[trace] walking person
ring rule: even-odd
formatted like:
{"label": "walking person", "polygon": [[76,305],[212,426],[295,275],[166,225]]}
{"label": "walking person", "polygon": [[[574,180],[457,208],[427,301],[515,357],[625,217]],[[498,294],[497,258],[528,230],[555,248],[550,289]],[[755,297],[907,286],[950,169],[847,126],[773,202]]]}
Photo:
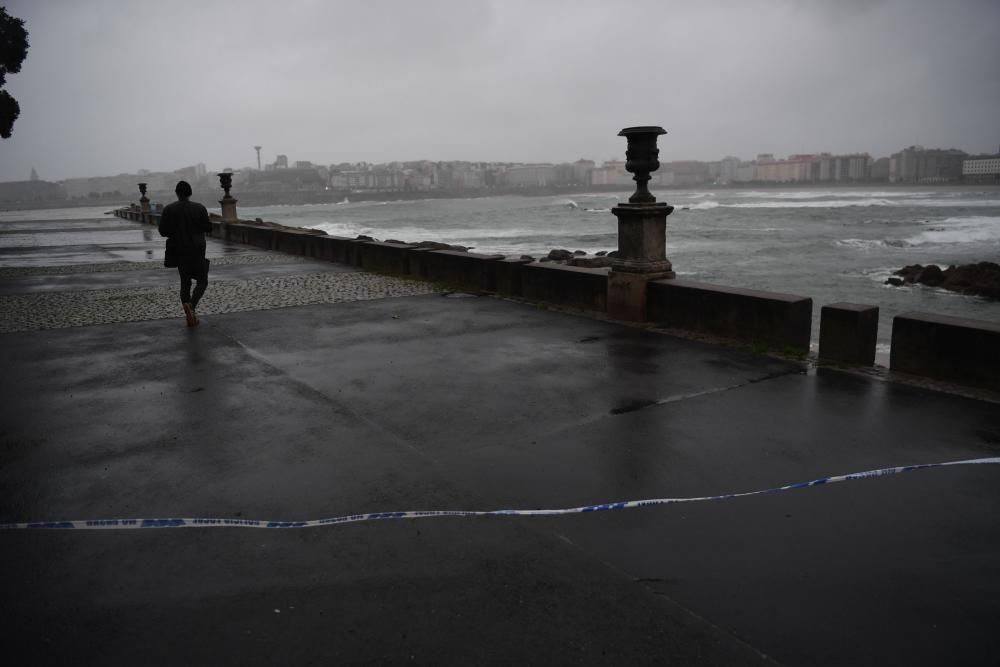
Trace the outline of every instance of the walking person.
{"label": "walking person", "polygon": [[[175,190],[178,200],[163,208],[158,228],[160,235],[167,238],[164,265],[168,267],[177,267],[181,282],[180,296],[188,328],[199,324],[195,310],[207,287],[209,262],[205,257],[206,249],[205,233],[211,231],[212,227],[206,207],[199,203],[190,201],[193,192],[190,184],[182,180],[177,183]],[[193,293],[191,288],[193,279],[196,283]]]}

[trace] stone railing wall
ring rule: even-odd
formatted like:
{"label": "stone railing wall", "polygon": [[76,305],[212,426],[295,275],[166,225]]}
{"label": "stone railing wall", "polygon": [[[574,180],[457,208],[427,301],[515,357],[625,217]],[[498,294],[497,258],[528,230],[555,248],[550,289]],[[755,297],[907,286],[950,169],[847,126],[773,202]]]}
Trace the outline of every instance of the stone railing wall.
{"label": "stone railing wall", "polygon": [[[265,249],[356,266],[366,270],[435,282],[455,289],[496,293],[557,306],[602,313],[607,312],[608,268],[584,268],[451,250],[435,250],[415,245],[331,236],[320,232],[267,223],[243,221],[228,224],[214,218],[212,236]],[[678,329],[713,334],[761,348],[802,355],[810,351],[813,299],[794,295],[741,289],[674,279],[650,281],[647,293],[648,322]],[[1000,390],[1000,324],[910,313],[894,318],[890,370]],[[879,309],[865,304],[833,304],[822,307],[819,360],[848,365],[871,365],[874,360]],[[115,212],[119,217],[156,225],[161,214],[123,207]]]}

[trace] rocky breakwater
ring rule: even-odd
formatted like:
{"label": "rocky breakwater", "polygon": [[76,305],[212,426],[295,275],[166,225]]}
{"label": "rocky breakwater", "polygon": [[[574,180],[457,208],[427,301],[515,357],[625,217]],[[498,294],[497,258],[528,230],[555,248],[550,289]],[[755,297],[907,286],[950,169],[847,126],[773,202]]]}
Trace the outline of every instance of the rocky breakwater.
{"label": "rocky breakwater", "polygon": [[[571,251],[564,249],[553,249],[544,257],[538,260],[542,262],[554,262],[578,267],[589,268],[597,268],[610,267],[612,263],[612,259],[618,255],[617,251],[608,252],[602,251],[596,253],[592,256],[581,250]],[[523,256],[524,259],[533,258],[529,256]]]}
{"label": "rocky breakwater", "polygon": [[887,279],[886,284],[897,286],[919,284],[946,289],[964,294],[980,296],[1000,300],[1000,265],[992,262],[980,262],[972,264],[950,266],[944,269],[934,264],[925,266],[918,264],[906,266],[894,272],[893,276]]}

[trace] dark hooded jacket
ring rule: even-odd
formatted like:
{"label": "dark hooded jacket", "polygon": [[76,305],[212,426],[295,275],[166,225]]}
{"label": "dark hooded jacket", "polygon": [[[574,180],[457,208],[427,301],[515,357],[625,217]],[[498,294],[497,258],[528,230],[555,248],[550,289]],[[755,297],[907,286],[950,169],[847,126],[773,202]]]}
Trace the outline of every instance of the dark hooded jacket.
{"label": "dark hooded jacket", "polygon": [[167,244],[184,262],[193,264],[197,260],[204,260],[206,249],[205,233],[211,232],[212,227],[207,210],[202,204],[185,200],[179,200],[164,207],[158,227],[160,235],[168,239]]}

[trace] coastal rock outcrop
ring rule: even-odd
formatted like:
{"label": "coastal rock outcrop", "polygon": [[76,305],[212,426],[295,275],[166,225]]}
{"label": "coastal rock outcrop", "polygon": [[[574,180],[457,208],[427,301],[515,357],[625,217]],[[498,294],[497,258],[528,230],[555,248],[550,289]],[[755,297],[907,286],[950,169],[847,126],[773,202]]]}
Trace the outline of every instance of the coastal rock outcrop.
{"label": "coastal rock outcrop", "polygon": [[452,245],[444,243],[431,241],[422,241],[414,244],[418,247],[423,248],[430,248],[436,250],[449,250],[454,251],[467,252],[471,248],[459,245]]}
{"label": "coastal rock outcrop", "polygon": [[914,284],[921,284],[933,287],[938,287],[965,294],[982,296],[993,299],[1000,299],[1000,265],[992,262],[981,262],[965,265],[952,265],[944,269],[936,265],[908,265],[897,271],[885,283],[896,286]]}
{"label": "coastal rock outcrop", "polygon": [[571,251],[564,249],[553,249],[545,256],[538,261],[545,262],[554,262],[582,268],[601,268],[611,266],[612,261],[611,255],[602,251],[593,256],[588,255],[585,251],[581,250]]}

